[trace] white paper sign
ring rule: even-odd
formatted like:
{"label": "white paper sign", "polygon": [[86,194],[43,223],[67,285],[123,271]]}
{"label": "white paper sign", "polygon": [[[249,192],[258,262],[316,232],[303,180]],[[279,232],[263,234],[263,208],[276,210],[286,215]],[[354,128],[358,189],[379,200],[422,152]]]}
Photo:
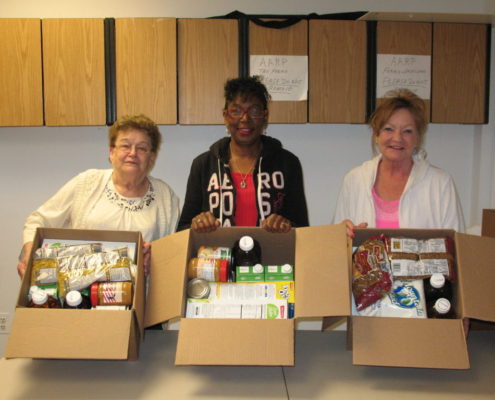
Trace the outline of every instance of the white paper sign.
{"label": "white paper sign", "polygon": [[410,90],[423,99],[430,99],[431,85],[431,56],[427,55],[403,55],[377,54],[377,79],[376,98],[383,98],[388,91],[404,88]]}
{"label": "white paper sign", "polygon": [[308,56],[257,55],[250,55],[250,75],[260,75],[273,100],[278,101],[298,101],[307,100],[308,80]]}

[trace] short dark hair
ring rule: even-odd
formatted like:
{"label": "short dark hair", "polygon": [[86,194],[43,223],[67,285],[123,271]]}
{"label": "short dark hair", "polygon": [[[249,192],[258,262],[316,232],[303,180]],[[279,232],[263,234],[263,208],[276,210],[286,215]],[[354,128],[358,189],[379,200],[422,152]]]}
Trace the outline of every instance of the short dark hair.
{"label": "short dark hair", "polygon": [[241,77],[228,80],[227,81],[224,87],[225,104],[224,109],[227,109],[228,104],[234,101],[238,96],[244,101],[251,98],[257,98],[262,104],[264,109],[268,109],[268,104],[271,98],[271,97],[266,87],[262,82],[260,76],[252,76],[248,77]]}
{"label": "short dark hair", "polygon": [[144,114],[130,116],[128,115],[120,117],[109,129],[108,135],[110,147],[114,147],[119,133],[131,129],[142,130],[150,138],[151,146],[151,151],[155,153],[159,151],[162,139],[161,134],[156,124]]}

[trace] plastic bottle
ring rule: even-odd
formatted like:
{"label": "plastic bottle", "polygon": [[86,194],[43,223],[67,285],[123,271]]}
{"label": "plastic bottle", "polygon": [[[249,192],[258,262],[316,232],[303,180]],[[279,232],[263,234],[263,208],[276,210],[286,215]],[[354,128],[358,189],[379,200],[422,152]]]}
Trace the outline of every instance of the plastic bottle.
{"label": "plastic bottle", "polygon": [[90,288],[91,303],[93,306],[100,305],[124,305],[128,306],[132,305],[133,297],[133,293],[132,282],[100,282],[102,283],[94,282]]}
{"label": "plastic bottle", "polygon": [[436,300],[440,298],[445,298],[452,302],[453,296],[452,286],[450,280],[446,279],[444,275],[440,273],[434,273],[431,277],[424,280],[424,287],[426,303],[431,304],[435,303]]}
{"label": "plastic bottle", "polygon": [[48,295],[45,291],[41,290],[36,290],[31,295],[31,299],[27,306],[33,308],[61,308],[60,302],[53,297]]}
{"label": "plastic bottle", "polygon": [[455,318],[455,314],[452,308],[451,303],[448,299],[444,298],[439,298],[432,304],[428,307],[427,312],[429,318],[445,319],[449,318],[451,319]]}
{"label": "plastic bottle", "polygon": [[235,273],[236,267],[241,266],[253,266],[257,264],[261,264],[261,248],[259,244],[255,239],[250,236],[242,236],[235,244],[233,250],[234,267],[232,269],[232,280],[235,281]]}
{"label": "plastic bottle", "polygon": [[68,292],[65,298],[65,302],[64,303],[63,308],[68,309],[91,309],[91,303],[89,297],[81,294],[78,290],[73,290]]}

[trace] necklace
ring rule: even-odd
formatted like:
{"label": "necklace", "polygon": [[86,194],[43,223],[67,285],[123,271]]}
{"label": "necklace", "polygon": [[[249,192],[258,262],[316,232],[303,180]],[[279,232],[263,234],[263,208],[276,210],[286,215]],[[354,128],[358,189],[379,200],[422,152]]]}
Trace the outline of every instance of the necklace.
{"label": "necklace", "polygon": [[240,186],[243,190],[247,188],[247,178],[254,170],[256,164],[257,158],[254,161],[247,173],[242,173],[235,162],[232,156],[233,152],[232,153],[232,148],[230,145],[230,149],[232,166],[236,168],[241,176]]}

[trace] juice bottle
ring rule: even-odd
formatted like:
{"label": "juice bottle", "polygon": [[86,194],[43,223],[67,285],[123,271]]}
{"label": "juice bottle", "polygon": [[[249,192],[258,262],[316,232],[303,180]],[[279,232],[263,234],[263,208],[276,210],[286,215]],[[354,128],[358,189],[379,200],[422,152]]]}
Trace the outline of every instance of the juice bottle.
{"label": "juice bottle", "polygon": [[261,264],[261,248],[259,244],[255,239],[247,235],[240,238],[235,244],[233,249],[234,267],[232,270],[232,280],[235,281],[235,273],[236,267],[241,266],[253,266],[257,264]]}
{"label": "juice bottle", "polygon": [[434,273],[431,277],[424,280],[424,285],[425,297],[427,304],[433,304],[437,299],[441,298],[445,298],[452,302],[453,295],[452,290],[452,286],[450,280],[446,279],[444,275],[440,273]]}
{"label": "juice bottle", "polygon": [[80,293],[80,292],[76,290],[71,290],[73,291],[68,292],[66,296],[63,308],[70,309],[91,309],[91,303],[89,297]]}

